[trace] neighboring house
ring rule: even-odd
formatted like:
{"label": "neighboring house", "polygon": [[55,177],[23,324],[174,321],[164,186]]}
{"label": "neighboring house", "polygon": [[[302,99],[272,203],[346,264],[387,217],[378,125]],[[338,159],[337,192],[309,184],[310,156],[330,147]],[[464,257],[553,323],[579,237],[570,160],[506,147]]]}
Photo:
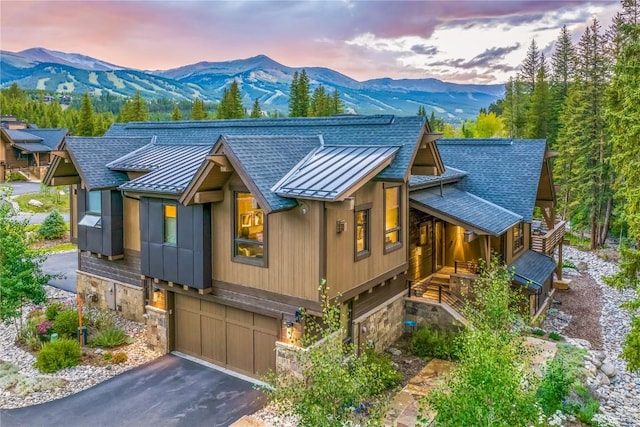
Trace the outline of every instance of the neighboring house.
{"label": "neighboring house", "polygon": [[6,174],[12,171],[20,171],[37,179],[41,179],[51,159],[50,154],[61,142],[68,133],[67,129],[58,128],[50,129],[30,127],[24,123],[15,121],[2,121],[0,128],[0,182],[4,181]]}
{"label": "neighboring house", "polygon": [[[500,247],[492,242],[504,236],[503,250],[512,247],[506,240],[517,228],[521,247],[505,260],[514,263],[529,252],[528,226],[546,162],[544,142],[537,142],[529,161],[539,170],[532,186],[534,199],[526,216],[486,199],[466,193],[462,186],[475,183],[471,172],[460,165],[446,169],[435,142],[441,135],[433,134],[423,117],[344,116],[308,119],[242,120],[114,124],[101,138],[66,137],[44,180],[49,185],[74,184],[72,234],[79,247],[78,291],[88,303],[119,310],[128,317],[147,322],[148,342],[161,351],[177,350],[254,377],[282,364],[273,348],[281,348],[301,333],[300,308],[320,315],[319,286],[325,278],[331,296],[338,296],[344,305],[348,340],[382,349],[402,334],[408,279],[425,283],[446,266],[454,268],[456,260],[474,262]],[[474,251],[460,255],[447,245],[454,226],[464,226]],[[430,200],[441,195],[452,204],[469,203],[470,212],[454,214]]]}

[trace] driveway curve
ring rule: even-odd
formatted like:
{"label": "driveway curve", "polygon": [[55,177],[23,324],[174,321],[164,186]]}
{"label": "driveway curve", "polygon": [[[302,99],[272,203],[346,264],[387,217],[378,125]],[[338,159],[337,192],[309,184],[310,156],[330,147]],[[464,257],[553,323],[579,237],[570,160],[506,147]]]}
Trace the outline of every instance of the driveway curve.
{"label": "driveway curve", "polygon": [[0,411],[0,426],[5,427],[32,426],[97,427],[112,427],[129,426],[133,427],[208,426],[228,426],[244,415],[253,413],[264,405],[263,393],[253,389],[253,384],[225,373],[174,355],[166,355],[154,361],[126,372],[88,389],[61,399],[34,406]]}

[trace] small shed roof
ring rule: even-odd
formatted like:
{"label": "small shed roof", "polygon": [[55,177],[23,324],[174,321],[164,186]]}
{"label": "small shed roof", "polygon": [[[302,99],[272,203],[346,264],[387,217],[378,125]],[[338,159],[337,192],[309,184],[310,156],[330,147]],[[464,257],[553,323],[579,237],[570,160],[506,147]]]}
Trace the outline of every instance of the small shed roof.
{"label": "small shed roof", "polygon": [[530,250],[528,250],[511,264],[509,268],[514,270],[514,282],[527,287],[534,291],[539,291],[542,287],[545,281],[549,279],[556,269],[556,265],[553,259],[543,254]]}
{"label": "small shed roof", "polygon": [[13,146],[25,152],[33,153],[50,152],[51,148],[44,144],[39,142],[26,142],[22,143],[14,143]]}
{"label": "small shed roof", "polygon": [[44,139],[23,130],[11,129],[5,129],[5,131],[10,137],[14,142],[40,142]]}

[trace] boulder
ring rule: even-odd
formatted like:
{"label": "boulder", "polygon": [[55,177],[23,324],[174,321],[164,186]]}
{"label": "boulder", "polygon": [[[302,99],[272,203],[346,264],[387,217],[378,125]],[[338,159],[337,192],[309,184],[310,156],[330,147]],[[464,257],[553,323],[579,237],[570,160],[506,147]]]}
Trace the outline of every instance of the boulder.
{"label": "boulder", "polygon": [[610,378],[615,377],[616,373],[616,368],[610,363],[604,363],[600,368],[600,369],[606,376]]}
{"label": "boulder", "polygon": [[607,386],[611,384],[610,383],[609,377],[602,372],[599,372],[596,377],[596,379],[597,383],[603,386]]}
{"label": "boulder", "polygon": [[39,201],[34,199],[30,199],[28,202],[28,205],[36,207],[42,207],[43,205],[43,203]]}

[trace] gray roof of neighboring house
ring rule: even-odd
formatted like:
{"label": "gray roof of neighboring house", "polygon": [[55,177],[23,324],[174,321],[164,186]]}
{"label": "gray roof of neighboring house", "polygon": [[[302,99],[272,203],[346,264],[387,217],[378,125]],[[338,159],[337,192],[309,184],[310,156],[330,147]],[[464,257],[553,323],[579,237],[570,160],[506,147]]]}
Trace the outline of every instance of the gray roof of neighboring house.
{"label": "gray roof of neighboring house", "polygon": [[527,287],[532,290],[537,291],[542,288],[543,284],[555,271],[556,265],[553,259],[543,254],[530,250],[528,250],[509,266],[514,272],[514,281],[519,284]]}
{"label": "gray roof of neighboring house", "polygon": [[231,152],[224,151],[226,155],[235,159],[244,172],[252,181],[266,200],[272,210],[280,210],[295,207],[298,203],[294,200],[280,197],[270,190],[274,185],[312,151],[321,146],[321,140],[319,136],[296,136],[292,135],[282,136],[262,136],[258,135],[252,136],[223,135],[221,139]]}
{"label": "gray roof of neighboring house", "polygon": [[[253,119],[204,121],[158,122],[134,122],[122,124],[115,124],[105,133],[105,137],[157,137],[157,144],[183,144],[206,143],[213,145],[221,135],[229,136],[238,135],[269,136],[322,136],[326,146],[394,146],[399,148],[394,161],[378,174],[377,178],[390,179],[403,179],[407,173],[416,145],[425,125],[425,119],[417,116],[401,117],[390,115],[376,116],[348,116],[313,118]],[[285,157],[290,153],[285,151],[280,153],[280,161],[289,161]]]}
{"label": "gray roof of neighboring house", "polygon": [[138,171],[151,171],[133,180],[120,184],[119,189],[149,192],[174,193],[181,193],[187,186],[211,149],[211,145],[196,144],[185,145],[157,144],[153,143],[141,148],[108,164],[107,167],[113,170]]}
{"label": "gray roof of neighboring house", "polygon": [[441,189],[437,187],[410,192],[410,201],[423,206],[430,213],[436,215],[444,215],[472,228],[496,236],[500,235],[522,220],[521,216],[472,194],[460,190],[451,185],[447,185]]}
{"label": "gray roof of neighboring house", "polygon": [[315,150],[291,170],[292,171],[271,189],[280,196],[315,199],[332,201],[336,200],[367,175],[389,163],[393,158],[399,147],[361,146],[322,146]]}
{"label": "gray roof of neighboring house", "polygon": [[409,182],[410,188],[425,187],[436,185],[441,182],[448,182],[455,181],[459,180],[467,175],[468,172],[445,165],[445,171],[442,175],[438,176],[422,175],[411,175]]}
{"label": "gray roof of neighboring house", "polygon": [[84,182],[89,190],[97,190],[117,187],[128,180],[126,173],[110,170],[106,164],[150,143],[151,138],[121,138],[99,137],[65,137],[65,146]]}
{"label": "gray roof of neighboring house", "polygon": [[449,166],[462,169],[469,174],[459,182],[458,187],[521,215],[525,221],[531,221],[535,204],[541,170],[544,159],[547,140],[479,139],[439,139],[437,145],[444,163]]}
{"label": "gray roof of neighboring house", "polygon": [[40,142],[44,139],[38,136],[37,136],[30,133],[25,130],[9,129],[4,129],[7,133],[14,142]]}
{"label": "gray roof of neighboring house", "polygon": [[31,134],[42,139],[41,143],[45,145],[51,149],[48,151],[54,150],[57,148],[68,133],[68,129],[62,128],[38,128],[36,129],[30,128],[25,131]]}
{"label": "gray roof of neighboring house", "polygon": [[20,149],[20,150],[32,153],[50,152],[51,148],[44,144],[39,142],[26,142],[22,143],[14,143],[13,146]]}

